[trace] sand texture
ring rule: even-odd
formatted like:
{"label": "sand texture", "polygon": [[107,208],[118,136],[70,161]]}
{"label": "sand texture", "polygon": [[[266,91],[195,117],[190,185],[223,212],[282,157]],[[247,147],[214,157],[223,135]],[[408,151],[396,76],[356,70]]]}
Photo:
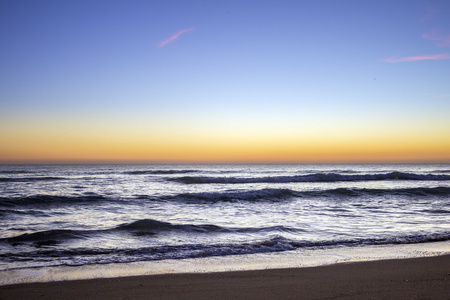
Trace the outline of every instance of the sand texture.
{"label": "sand texture", "polygon": [[351,263],[308,268],[276,269],[256,271],[247,271],[201,274],[174,274],[100,279],[26,284],[5,286],[0,286],[0,299],[170,299],[450,299],[450,255],[434,257]]}

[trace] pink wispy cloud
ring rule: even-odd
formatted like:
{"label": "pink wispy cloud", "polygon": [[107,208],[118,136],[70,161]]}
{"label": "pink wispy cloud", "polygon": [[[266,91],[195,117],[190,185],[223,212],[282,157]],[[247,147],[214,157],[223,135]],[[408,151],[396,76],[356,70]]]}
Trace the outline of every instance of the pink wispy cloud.
{"label": "pink wispy cloud", "polygon": [[193,31],[194,29],[194,27],[192,27],[190,28],[184,29],[178,32],[169,38],[159,43],[158,46],[160,48],[164,47],[167,44],[171,42],[172,42],[177,39],[183,34],[187,32]]}
{"label": "pink wispy cloud", "polygon": [[433,17],[440,11],[436,9],[431,7],[427,7],[426,10],[427,12],[421,19],[422,22],[426,22],[433,18]]}
{"label": "pink wispy cloud", "polygon": [[401,58],[395,57],[389,58],[382,60],[385,62],[391,63],[404,62],[409,62],[425,60],[437,60],[450,59],[450,54],[438,54],[434,55],[415,56],[405,57],[399,57]]}
{"label": "pink wispy cloud", "polygon": [[436,41],[440,42],[435,45],[442,47],[450,47],[450,34],[448,35],[441,35],[435,32],[430,32],[432,33],[424,33],[422,36],[422,38],[429,40]]}

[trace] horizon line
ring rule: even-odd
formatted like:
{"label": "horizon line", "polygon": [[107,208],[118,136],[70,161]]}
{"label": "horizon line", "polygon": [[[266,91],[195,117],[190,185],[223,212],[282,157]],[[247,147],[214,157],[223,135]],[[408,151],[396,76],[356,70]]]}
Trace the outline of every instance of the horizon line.
{"label": "horizon line", "polygon": [[129,160],[126,161],[122,160],[83,160],[79,161],[75,160],[52,160],[30,161],[0,161],[0,166],[15,165],[270,165],[305,164],[303,165],[312,164],[450,164],[450,159],[448,160],[332,160],[328,161],[324,160],[308,161],[151,161]]}

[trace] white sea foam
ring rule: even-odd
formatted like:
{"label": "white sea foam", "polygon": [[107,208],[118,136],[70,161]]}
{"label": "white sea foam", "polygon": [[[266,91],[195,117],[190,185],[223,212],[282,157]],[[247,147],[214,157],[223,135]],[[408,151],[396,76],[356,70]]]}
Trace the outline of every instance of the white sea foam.
{"label": "white sea foam", "polygon": [[314,249],[300,249],[293,251],[247,255],[239,255],[189,259],[165,260],[146,262],[97,265],[88,265],[71,267],[65,266],[13,270],[1,272],[0,285],[5,285],[23,283],[105,278],[133,276],[184,273],[203,273],[288,268],[296,268],[313,267],[333,264],[392,259],[400,259],[446,255],[450,255],[450,241],[429,243],[374,246],[345,247]]}

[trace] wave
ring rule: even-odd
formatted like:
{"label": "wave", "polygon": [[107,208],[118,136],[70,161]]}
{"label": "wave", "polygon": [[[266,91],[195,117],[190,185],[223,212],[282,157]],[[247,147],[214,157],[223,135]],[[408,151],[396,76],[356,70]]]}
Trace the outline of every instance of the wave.
{"label": "wave", "polygon": [[426,235],[410,235],[382,238],[321,240],[317,241],[304,241],[289,239],[280,235],[276,235],[257,241],[245,243],[199,244],[166,245],[161,246],[134,248],[77,248],[65,249],[49,247],[33,251],[27,251],[21,252],[17,251],[0,254],[0,260],[7,262],[24,261],[34,260],[37,267],[44,258],[52,257],[52,262],[56,265],[74,265],[118,263],[172,259],[179,259],[209,257],[264,253],[290,251],[300,249],[312,249],[329,248],[345,246],[349,247],[367,245],[411,244],[442,241],[446,241],[450,240],[450,232],[441,233]]}
{"label": "wave", "polygon": [[287,189],[260,189],[262,190],[244,191],[216,192],[189,193],[185,193],[172,196],[165,196],[157,198],[158,199],[153,198],[153,199],[163,201],[178,201],[190,203],[213,202],[224,202],[247,201],[277,201],[294,197],[295,197],[299,194],[297,192]]}
{"label": "wave", "polygon": [[435,170],[430,173],[450,173],[450,169],[446,169],[442,170]]}
{"label": "wave", "polygon": [[225,227],[209,224],[174,224],[167,222],[160,221],[152,219],[142,219],[129,223],[125,223],[109,229],[97,230],[79,230],[57,229],[22,234],[17,236],[0,239],[0,242],[6,242],[13,245],[17,245],[25,243],[31,243],[37,246],[57,244],[67,240],[85,238],[98,234],[107,233],[111,233],[119,231],[125,231],[137,236],[162,234],[166,232],[178,232],[207,234],[216,233],[246,233],[269,232],[298,232],[304,230],[280,226],[273,226],[256,228],[250,227],[237,228]]}
{"label": "wave", "polygon": [[285,183],[308,182],[327,182],[350,181],[367,181],[390,180],[407,180],[430,181],[441,181],[450,180],[450,175],[424,174],[419,174],[399,172],[395,172],[376,174],[358,174],[346,175],[338,173],[318,173],[305,175],[283,176],[257,177],[213,177],[199,176],[195,177],[191,176],[187,176],[172,178],[167,178],[167,180],[187,184],[234,184],[257,183]]}
{"label": "wave", "polygon": [[108,203],[137,204],[146,201],[181,202],[188,203],[206,203],[225,202],[248,201],[280,201],[284,199],[301,196],[301,193],[286,189],[261,189],[263,190],[248,191],[220,192],[185,193],[167,196],[136,195],[132,198],[126,199],[121,199],[103,196],[96,194],[87,194],[80,196],[35,195],[26,197],[0,197],[0,208],[8,208],[1,211],[5,214],[14,212],[11,208],[26,208],[35,207],[40,208],[45,207],[45,208],[54,206],[63,207],[75,205],[93,205],[103,203]]}
{"label": "wave", "polygon": [[0,174],[26,174],[33,173],[32,171],[22,170],[0,170]]}
{"label": "wave", "polygon": [[129,231],[135,233],[147,233],[154,234],[166,231],[180,231],[184,232],[207,233],[250,233],[274,231],[283,232],[291,232],[302,231],[304,230],[282,226],[275,226],[256,228],[249,227],[247,228],[238,228],[224,227],[208,224],[173,224],[168,222],[164,222],[151,219],[143,219],[130,223],[126,223],[118,226],[116,229]]}
{"label": "wave", "polygon": [[15,246],[25,243],[34,243],[34,245],[39,247],[44,246],[54,245],[70,239],[77,239],[86,237],[86,233],[89,231],[58,229],[54,230],[42,231],[31,233],[26,233],[18,236],[0,239],[0,242],[6,242]]}
{"label": "wave", "polygon": [[[373,189],[361,188],[341,188],[325,190],[319,190],[297,191],[289,189],[266,189],[246,191],[211,192],[191,193],[185,193],[167,196],[136,195],[132,198],[128,199],[120,199],[107,197],[96,194],[91,194],[79,196],[69,196],[37,195],[26,197],[0,197],[0,208],[5,208],[0,211],[3,215],[15,212],[11,208],[47,207],[56,206],[61,207],[75,205],[93,205],[101,203],[110,203],[135,204],[144,201],[179,202],[190,204],[212,203],[223,202],[276,202],[302,198],[351,198],[371,196],[377,197],[390,196],[417,197],[450,197],[450,187],[437,187],[429,188],[422,187],[418,188]],[[21,211],[17,213],[23,214],[25,212]],[[29,211],[32,215],[35,211]]]}
{"label": "wave", "polygon": [[421,211],[427,213],[432,214],[450,214],[450,210],[438,209],[425,209],[427,210],[423,210]]}
{"label": "wave", "polygon": [[217,202],[255,201],[253,202],[265,201],[274,202],[298,198],[337,197],[341,198],[345,197],[380,196],[387,196],[392,195],[396,196],[417,197],[427,197],[431,196],[438,197],[450,197],[450,187],[435,187],[433,188],[409,188],[387,189],[346,188],[341,188],[325,190],[296,191],[288,189],[264,189],[252,191],[218,192],[210,192],[183,194],[172,196],[168,196],[156,198],[146,198],[149,199],[163,201],[179,201],[188,203]]}
{"label": "wave", "polygon": [[154,234],[166,231],[174,231],[197,232],[224,232],[228,231],[227,229],[219,226],[213,225],[204,225],[182,224],[173,224],[168,222],[164,222],[151,219],[144,219],[120,225],[115,229],[129,231],[135,233],[141,233]]}
{"label": "wave", "polygon": [[[14,246],[25,244],[30,244],[36,247],[49,246],[56,245],[72,239],[78,239],[95,238],[94,236],[99,234],[121,232],[126,232],[135,236],[160,235],[172,232],[178,232],[196,234],[216,234],[221,233],[242,234],[261,233],[278,235],[282,233],[305,232],[305,229],[288,227],[280,225],[276,226],[260,227],[226,227],[209,224],[178,224],[150,219],[143,219],[127,223],[125,223],[109,229],[95,230],[83,230],[55,229],[30,233],[25,233],[17,236],[0,239],[0,242],[5,242]],[[311,247],[340,246],[369,245],[386,244],[415,243],[450,240],[450,233],[445,234],[413,235],[396,237],[382,238],[363,239],[315,241],[297,241],[282,239],[285,245],[280,249],[289,250]],[[262,243],[258,244],[258,248],[265,247],[273,248],[275,244],[273,240],[266,240]],[[439,210],[431,212],[437,214],[448,214],[448,211]],[[277,248],[280,244],[280,240],[276,239]],[[245,247],[250,247],[254,244],[244,244]]]}
{"label": "wave", "polygon": [[52,177],[46,176],[48,177],[0,177],[0,182],[24,182],[43,181],[49,181],[64,180],[68,178],[60,177]]}
{"label": "wave", "polygon": [[56,205],[60,206],[65,205],[79,204],[82,203],[91,204],[103,201],[112,201],[114,200],[100,195],[94,194],[95,195],[73,196],[65,196],[43,195],[36,195],[25,197],[0,197],[0,207],[10,207],[33,206],[49,206]]}
{"label": "wave", "polygon": [[198,171],[196,170],[138,170],[134,171],[129,171],[123,172],[123,174],[130,175],[165,175],[176,174],[193,173]]}
{"label": "wave", "polygon": [[42,211],[26,209],[26,210],[5,209],[4,209],[0,209],[0,216],[17,215],[22,215],[38,217],[48,217],[51,215]]}
{"label": "wave", "polygon": [[368,196],[387,196],[392,195],[396,196],[419,197],[426,197],[431,196],[446,197],[450,196],[450,187],[441,187],[427,188],[421,187],[423,188],[406,188],[384,189],[377,189],[355,188],[340,188],[322,191],[312,191],[298,192],[297,196],[303,196],[307,197],[316,196],[320,197],[327,196],[329,197],[334,196],[355,197]]}

